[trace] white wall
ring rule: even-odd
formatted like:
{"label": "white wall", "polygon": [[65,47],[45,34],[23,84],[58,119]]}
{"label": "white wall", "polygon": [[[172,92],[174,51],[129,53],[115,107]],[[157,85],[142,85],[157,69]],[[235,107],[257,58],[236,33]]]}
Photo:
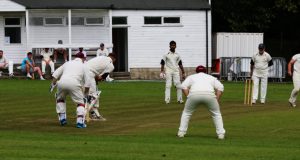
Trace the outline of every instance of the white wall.
{"label": "white wall", "polygon": [[[9,13],[3,14],[0,13],[0,50],[3,50],[5,55],[9,60],[13,60],[16,63],[21,63],[22,60],[25,56],[26,58],[26,34],[25,23],[25,19],[24,14],[18,13],[12,14],[14,13],[7,14]],[[5,37],[4,28],[4,18],[7,17],[21,17],[21,22],[22,26],[21,27],[21,44],[5,44],[4,37]]]}
{"label": "white wall", "polygon": [[0,0],[0,12],[10,11],[8,12],[17,11],[25,11],[25,7],[12,1],[8,0]]}
{"label": "white wall", "polygon": [[[104,17],[105,24],[100,26],[72,26],[72,43],[79,44],[100,44],[101,42],[108,43],[109,41],[109,19],[107,10],[72,10],[72,16],[80,17],[84,17],[93,16],[91,17],[99,16]],[[31,44],[46,44],[53,45],[57,44],[58,40],[63,40],[64,44],[69,44],[68,31],[68,27],[66,24],[62,26],[30,26],[30,36],[29,40]],[[68,10],[30,10],[29,17],[64,17],[66,22],[68,18]]]}
{"label": "white wall", "polygon": [[[183,60],[184,67],[194,67],[200,64],[205,66],[206,62],[206,30],[205,11],[143,11],[139,10],[135,11],[117,10],[112,10],[112,16],[128,16],[128,54],[129,68],[155,68],[160,67],[160,61],[163,55],[167,53],[169,49],[169,42],[174,39],[177,43],[177,50]],[[144,25],[144,16],[180,16],[181,18],[182,26],[164,27],[149,27]],[[211,25],[209,25],[209,49],[211,47],[210,38],[211,40]],[[209,55],[211,55],[211,50],[209,50]],[[209,57],[209,66],[211,61]],[[211,21],[209,17],[209,24]]]}

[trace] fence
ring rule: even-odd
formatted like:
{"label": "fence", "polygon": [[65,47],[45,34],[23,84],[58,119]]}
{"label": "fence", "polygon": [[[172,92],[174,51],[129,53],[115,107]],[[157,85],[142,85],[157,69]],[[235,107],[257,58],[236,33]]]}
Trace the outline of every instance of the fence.
{"label": "fence", "polygon": [[[221,57],[220,60],[221,65],[220,66],[220,79],[226,79],[230,81],[233,80],[239,81],[240,80],[245,80],[246,78],[250,78],[250,70],[251,64],[250,66],[251,58],[249,57]],[[286,74],[286,61],[284,58],[280,57],[272,57],[273,62],[273,66],[269,67],[269,76],[268,74],[269,79],[273,80],[274,81],[280,81],[280,82],[285,78]]]}

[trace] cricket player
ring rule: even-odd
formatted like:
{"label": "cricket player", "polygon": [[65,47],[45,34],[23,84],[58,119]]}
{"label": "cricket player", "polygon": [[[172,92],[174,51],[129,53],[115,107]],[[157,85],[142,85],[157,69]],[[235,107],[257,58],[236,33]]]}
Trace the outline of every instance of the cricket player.
{"label": "cricket player", "polygon": [[53,74],[55,70],[54,62],[52,61],[51,56],[54,54],[48,49],[50,48],[46,48],[42,51],[41,51],[40,55],[43,56],[42,63],[42,73],[44,76],[45,72],[46,65],[49,65],[51,69],[51,74]]}
{"label": "cricket player", "polygon": [[91,81],[91,85],[89,93],[90,98],[90,108],[92,116],[91,117],[92,120],[96,120],[105,121],[106,119],[100,114],[98,109],[99,107],[99,97],[101,92],[97,89],[97,81],[102,81],[106,79],[110,72],[114,71],[114,67],[113,63],[115,62],[116,58],[115,54],[111,53],[106,57],[107,56],[100,56],[93,58],[86,62],[87,67],[89,71],[89,78]]}
{"label": "cricket player", "polygon": [[180,67],[182,74],[182,79],[186,78],[185,77],[185,74],[181,59],[178,53],[175,51],[176,47],[176,43],[175,41],[171,41],[169,44],[170,50],[166,55],[164,55],[162,60],[161,61],[161,69],[160,78],[165,79],[166,79],[165,98],[166,105],[170,103],[171,96],[170,98],[172,84],[172,80],[173,80],[175,87],[176,85],[177,93],[177,102],[179,103],[183,103],[182,94],[180,78],[180,74],[179,69]]}
{"label": "cricket player", "polygon": [[[10,78],[11,77],[15,76],[13,74],[13,61],[8,61],[7,58],[2,54],[4,54],[3,50],[0,50],[0,69],[6,69],[8,68]],[[0,77],[2,75],[1,71],[0,73]]]}
{"label": "cricket player", "polygon": [[[97,51],[97,56],[108,56],[109,54],[109,50],[108,52],[107,47],[106,49],[103,43],[102,44],[101,42],[100,47]],[[111,82],[115,79],[109,77],[111,76],[109,74],[106,78],[107,83],[108,82]]]}
{"label": "cricket player", "polygon": [[291,93],[289,100],[289,102],[292,107],[296,107],[296,101],[297,97],[300,87],[300,53],[297,54],[293,56],[288,64],[288,75],[293,77],[293,82],[294,88]]}
{"label": "cricket player", "polygon": [[[91,84],[89,78],[88,71],[86,67],[83,62],[84,62],[84,55],[81,53],[79,53],[74,60],[67,62],[56,70],[53,74],[53,80],[50,88],[50,92],[57,84],[56,103],[56,109],[60,123],[63,126],[67,124],[66,107],[66,96],[69,94],[73,102],[77,104],[77,125],[76,123],[77,128],[86,128],[85,119],[86,112],[85,107],[85,103],[84,98],[87,97],[89,89]],[[85,94],[83,91],[83,86],[85,89]]]}
{"label": "cricket player", "polygon": [[251,78],[252,76],[253,84],[253,89],[252,100],[252,104],[255,104],[258,97],[259,83],[261,80],[260,95],[260,100],[261,104],[264,104],[265,102],[267,91],[268,75],[269,67],[273,65],[273,62],[271,56],[266,52],[265,51],[265,45],[261,43],[258,47],[259,52],[254,55],[253,56],[250,63],[251,64],[250,73]]}
{"label": "cricket player", "polygon": [[103,43],[102,44],[101,42],[100,47],[97,51],[97,56],[108,56],[109,52],[105,47]]}
{"label": "cricket player", "polygon": [[210,75],[206,74],[206,68],[200,65],[196,69],[196,74],[187,77],[182,84],[182,88],[183,92],[187,97],[187,101],[186,101],[184,109],[182,113],[180,125],[179,130],[177,136],[181,138],[184,137],[187,131],[190,118],[191,118],[192,114],[198,106],[199,104],[203,104],[207,106],[210,112],[215,126],[218,139],[225,139],[225,130],[223,127],[223,123],[222,116],[220,111],[219,102],[222,94],[224,90],[224,86],[214,77]]}

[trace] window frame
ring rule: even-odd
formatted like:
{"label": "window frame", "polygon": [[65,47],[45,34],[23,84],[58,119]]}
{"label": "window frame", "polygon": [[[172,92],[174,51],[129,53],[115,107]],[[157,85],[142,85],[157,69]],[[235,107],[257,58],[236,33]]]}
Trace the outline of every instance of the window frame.
{"label": "window frame", "polygon": [[[71,23],[73,22],[72,19],[73,18],[83,18],[83,24],[71,24],[73,26],[85,26],[85,17],[83,16],[75,16],[73,17],[72,15],[71,19]],[[66,25],[68,25],[68,18],[66,18]]]}
{"label": "window frame", "polygon": [[[65,17],[44,17],[43,24],[44,22],[44,26],[65,26],[66,25],[65,21]],[[46,23],[46,19],[48,19],[49,18],[58,18],[62,20],[62,24],[48,24]]]}
{"label": "window frame", "polygon": [[[84,25],[87,26],[104,26],[105,22],[105,20],[103,16],[96,16],[98,17],[95,16],[93,17],[84,17]],[[101,18],[102,19],[102,23],[98,23],[92,24],[87,23],[87,19],[89,19],[90,18],[95,18],[93,19],[97,18]]]}
{"label": "window frame", "polygon": [[[146,27],[183,27],[182,22],[182,17],[180,16],[143,16],[144,18],[144,22],[143,26]],[[161,24],[145,24],[145,17],[160,17],[161,19]],[[164,20],[166,18],[179,18],[179,21],[181,22],[177,23],[165,23]]]}
{"label": "window frame", "polygon": [[[4,40],[5,46],[6,45],[11,45],[18,44],[16,45],[21,44],[22,44],[22,17],[3,17],[4,21],[3,24],[4,22],[4,28],[3,26],[4,32],[4,38],[5,40],[6,35],[5,34],[5,29],[8,28],[18,28],[16,27],[20,28],[20,42],[18,43],[13,43],[9,42],[9,44],[6,44]],[[15,18],[19,19],[20,24],[18,25],[7,25],[5,22],[6,19],[10,19],[8,18]]]}
{"label": "window frame", "polygon": [[[45,26],[44,23],[44,17],[40,16],[42,17],[30,17],[29,20],[29,25],[32,26]],[[42,18],[42,25],[33,25],[31,20],[33,19],[31,18]]]}
{"label": "window frame", "polygon": [[112,23],[113,26],[123,26],[128,25],[128,16],[112,16],[112,20],[113,22],[113,18],[126,18],[126,24],[114,24]]}

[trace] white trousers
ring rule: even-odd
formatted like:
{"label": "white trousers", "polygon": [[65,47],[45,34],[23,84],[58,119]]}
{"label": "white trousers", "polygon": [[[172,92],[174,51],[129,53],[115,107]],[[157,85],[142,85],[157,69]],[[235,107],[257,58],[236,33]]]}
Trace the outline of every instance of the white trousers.
{"label": "white trousers", "polygon": [[224,134],[225,134],[225,130],[223,126],[223,122],[222,117],[220,110],[219,104],[216,98],[210,95],[194,95],[189,97],[188,97],[187,101],[186,101],[184,109],[182,113],[181,120],[180,124],[179,131],[185,134],[187,131],[189,122],[192,115],[192,114],[199,105],[199,104],[203,104],[207,106],[208,109],[211,114],[212,119],[215,126],[217,135]]}
{"label": "white trousers", "polygon": [[294,102],[295,103],[297,98],[298,92],[299,94],[300,86],[300,74],[298,74],[294,72],[293,77],[293,82],[294,88],[291,93],[290,97],[290,101]]}
{"label": "white trousers", "polygon": [[267,75],[262,77],[258,77],[253,75],[252,78],[253,82],[253,86],[252,101],[256,101],[258,98],[259,86],[259,82],[260,84],[260,101],[264,103],[266,98],[267,91],[268,77]]}
{"label": "white trousers", "polygon": [[57,113],[64,113],[65,110],[66,112],[66,105],[65,100],[66,102],[66,96],[69,95],[74,103],[78,105],[81,104],[81,105],[84,104],[84,95],[82,87],[80,84],[78,84],[70,79],[71,80],[58,81],[56,97],[56,102],[57,100],[56,107]]}
{"label": "white trousers", "polygon": [[174,85],[175,87],[176,85],[177,93],[177,101],[182,101],[182,94],[180,78],[180,73],[178,72],[166,72],[166,80],[165,97],[165,101],[168,102],[169,102],[171,98],[171,93],[172,81],[173,79]]}
{"label": "white trousers", "polygon": [[0,67],[3,68],[8,68],[9,73],[10,75],[13,74],[13,61],[9,61],[8,64],[0,63]]}
{"label": "white trousers", "polygon": [[[53,61],[51,61],[50,60],[49,65],[51,69],[51,73],[53,73],[55,71],[55,67]],[[45,73],[45,69],[47,64],[46,63],[43,59],[42,62],[42,72]]]}

